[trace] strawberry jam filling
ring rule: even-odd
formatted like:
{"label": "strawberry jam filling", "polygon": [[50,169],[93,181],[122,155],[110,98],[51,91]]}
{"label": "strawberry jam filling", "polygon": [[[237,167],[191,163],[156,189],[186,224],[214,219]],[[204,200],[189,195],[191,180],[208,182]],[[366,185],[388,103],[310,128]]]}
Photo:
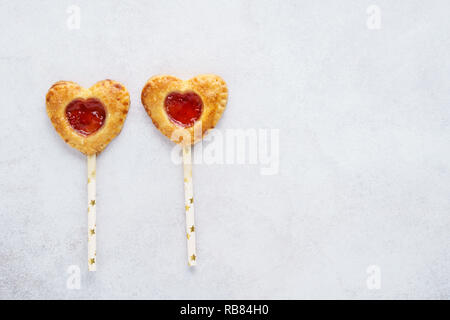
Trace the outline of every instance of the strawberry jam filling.
{"label": "strawberry jam filling", "polygon": [[182,127],[189,127],[193,126],[196,121],[200,118],[203,108],[203,104],[202,100],[199,95],[194,92],[190,91],[182,93],[178,92],[172,92],[167,95],[164,103],[165,109],[171,121],[178,125]]}
{"label": "strawberry jam filling", "polygon": [[88,136],[94,133],[100,129],[103,125],[105,121],[106,117],[106,113],[105,108],[101,101],[95,98],[91,98],[85,99],[78,98],[70,102],[67,106],[65,112],[70,125],[75,130],[79,133],[84,136]]}

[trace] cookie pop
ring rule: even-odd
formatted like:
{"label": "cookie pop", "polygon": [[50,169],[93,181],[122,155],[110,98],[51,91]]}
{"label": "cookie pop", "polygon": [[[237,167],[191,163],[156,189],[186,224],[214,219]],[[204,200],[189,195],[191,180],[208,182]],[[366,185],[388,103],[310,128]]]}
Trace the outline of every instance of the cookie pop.
{"label": "cookie pop", "polygon": [[54,127],[64,141],[87,156],[88,184],[88,268],[90,272],[96,270],[96,155],[102,151],[114,137],[120,133],[127,115],[129,107],[129,94],[126,88],[118,82],[111,80],[104,80],[97,83],[88,89],[84,88],[73,82],[67,81],[59,81],[50,88],[46,96],[46,103],[47,113]]}
{"label": "cookie pop", "polygon": [[228,94],[226,83],[219,76],[209,74],[200,75],[185,81],[172,76],[166,75],[155,76],[149,79],[142,91],[141,98],[144,107],[158,130],[174,142],[181,145],[183,156],[185,203],[187,248],[189,266],[195,266],[197,261],[196,244],[196,230],[194,218],[194,200],[193,191],[191,145],[201,140],[208,130],[214,128],[221,116],[226,106]]}

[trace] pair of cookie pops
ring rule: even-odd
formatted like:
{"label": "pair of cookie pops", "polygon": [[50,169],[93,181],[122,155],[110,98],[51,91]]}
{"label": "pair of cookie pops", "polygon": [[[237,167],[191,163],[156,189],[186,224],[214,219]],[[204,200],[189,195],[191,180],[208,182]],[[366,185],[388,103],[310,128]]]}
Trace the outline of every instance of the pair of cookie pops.
{"label": "pair of cookie pops", "polygon": [[[66,143],[87,155],[88,193],[88,271],[96,271],[96,157],[121,130],[128,112],[130,103],[129,93],[123,85],[113,80],[103,80],[86,89],[71,81],[59,81],[50,88],[46,97],[47,113],[56,130]],[[200,75],[186,81],[170,76],[163,75],[150,78],[142,90],[141,99],[144,107],[156,127],[172,141],[182,145],[184,178],[188,266],[195,266],[197,258],[195,240],[194,205],[192,175],[191,145],[200,140],[207,131],[215,126],[224,111],[227,100],[227,88],[225,82],[217,75]]]}

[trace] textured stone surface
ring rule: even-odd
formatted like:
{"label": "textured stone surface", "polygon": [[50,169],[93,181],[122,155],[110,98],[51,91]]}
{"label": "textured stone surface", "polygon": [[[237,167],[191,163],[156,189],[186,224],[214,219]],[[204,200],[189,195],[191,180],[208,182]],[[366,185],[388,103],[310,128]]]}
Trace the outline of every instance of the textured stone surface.
{"label": "textured stone surface", "polygon": [[[70,30],[67,24],[69,1],[2,1],[0,13],[0,91],[2,99],[0,117],[0,298],[127,298],[188,298],[450,298],[450,147],[450,40],[449,1],[398,1],[371,1],[381,8],[381,30],[371,30],[366,27],[368,1],[224,1],[217,3],[206,1],[75,1],[81,10],[80,29]],[[280,173],[269,176],[260,175],[260,165],[194,165],[198,251],[198,265],[195,270],[186,268],[182,168],[171,161],[172,144],[155,129],[140,102],[140,91],[150,75],[171,74],[185,79],[200,73],[216,73],[228,81],[230,102],[217,129],[280,128]],[[58,80],[71,80],[87,87],[107,77],[124,83],[131,93],[131,108],[122,132],[97,159],[97,211],[98,271],[88,275],[86,261],[86,160],[82,154],[66,145],[54,130],[46,114],[44,98],[49,87]],[[381,289],[369,290],[366,284],[369,265],[378,265],[381,271]],[[65,286],[71,264],[81,268],[81,290],[70,290]]]}

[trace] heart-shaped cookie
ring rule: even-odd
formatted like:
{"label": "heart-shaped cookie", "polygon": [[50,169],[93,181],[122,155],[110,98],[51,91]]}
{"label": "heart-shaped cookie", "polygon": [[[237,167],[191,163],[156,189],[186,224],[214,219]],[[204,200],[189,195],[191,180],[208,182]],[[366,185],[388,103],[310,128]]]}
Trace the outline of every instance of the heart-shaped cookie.
{"label": "heart-shaped cookie", "polygon": [[84,88],[73,82],[67,81],[60,81],[54,84],[49,90],[46,96],[47,113],[56,130],[65,142],[87,155],[91,155],[101,152],[113,138],[119,134],[122,128],[128,112],[130,100],[128,90],[121,84],[112,80],[104,80],[97,83],[88,89]]}
{"label": "heart-shaped cookie", "polygon": [[[185,81],[172,76],[165,75],[155,76],[149,79],[142,91],[141,97],[141,101],[156,127],[165,135],[174,142],[181,143],[186,132],[189,136],[191,140],[187,143],[194,143],[200,140],[207,131],[215,126],[219,120],[225,108],[227,102],[228,92],[226,84],[224,80],[218,76],[209,74],[199,75],[189,80]],[[185,133],[180,134],[180,130]]]}

